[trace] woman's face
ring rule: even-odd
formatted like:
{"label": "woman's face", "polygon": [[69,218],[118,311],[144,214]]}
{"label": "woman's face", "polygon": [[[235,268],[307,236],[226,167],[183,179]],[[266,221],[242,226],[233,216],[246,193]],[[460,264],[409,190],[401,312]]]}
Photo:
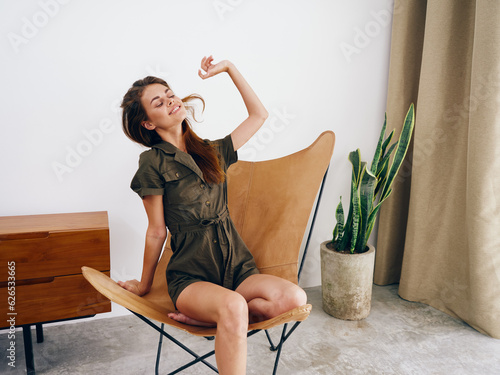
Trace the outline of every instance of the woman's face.
{"label": "woman's face", "polygon": [[187,113],[183,103],[179,97],[175,96],[174,92],[169,88],[161,84],[156,83],[147,86],[143,92],[141,99],[142,106],[145,110],[148,117],[148,122],[145,126],[149,125],[162,130],[167,130],[175,126],[179,126],[186,117]]}

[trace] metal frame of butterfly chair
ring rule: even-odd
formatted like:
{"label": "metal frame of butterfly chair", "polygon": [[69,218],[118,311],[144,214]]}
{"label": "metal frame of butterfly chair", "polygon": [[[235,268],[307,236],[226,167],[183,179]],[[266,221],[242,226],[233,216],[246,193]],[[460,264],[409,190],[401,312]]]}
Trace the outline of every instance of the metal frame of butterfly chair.
{"label": "metal frame of butterfly chair", "polygon": [[[231,217],[238,231],[252,253],[261,273],[276,275],[298,284],[320,201],[336,137],[332,131],[326,131],[321,134],[312,145],[300,151],[282,158],[259,162],[239,161],[228,169],[228,204]],[[170,319],[167,314],[176,310],[168,295],[165,273],[168,262],[172,253],[169,234],[162,255],[157,266],[151,291],[142,298],[125,290],[103,273],[87,267],[82,267],[84,277],[102,294],[112,301],[125,307],[142,320],[160,333],[155,370],[158,375],[163,336],[176,344],[195,358],[191,361],[168,374],[175,374],[197,363],[203,363],[217,373],[217,368],[205,360],[214,354],[213,350],[203,355],[198,355],[163,329],[166,324],[188,332],[192,335],[213,338],[216,333],[216,328],[191,326]],[[313,306],[306,304],[268,320],[257,323],[249,324],[247,337],[264,330],[273,351],[277,351],[273,372],[276,373],[283,345],[300,323],[308,317]],[[316,204],[300,265],[298,261],[301,246],[315,200]],[[275,346],[267,330],[279,325],[283,325],[279,343]],[[287,326],[289,322],[295,322],[289,330]],[[290,251],[276,251],[276,249],[286,249]],[[273,194],[268,193],[271,185]],[[160,322],[160,326],[156,325],[153,321]],[[283,185],[283,177],[287,182]],[[293,205],[288,201],[294,200]]]}

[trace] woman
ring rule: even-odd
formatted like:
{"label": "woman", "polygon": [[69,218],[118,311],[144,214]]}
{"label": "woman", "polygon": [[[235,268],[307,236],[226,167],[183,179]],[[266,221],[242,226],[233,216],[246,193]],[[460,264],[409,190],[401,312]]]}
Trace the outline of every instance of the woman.
{"label": "woman", "polygon": [[261,102],[235,66],[226,60],[213,65],[213,56],[202,58],[199,75],[203,80],[224,72],[229,75],[241,95],[249,115],[229,136],[213,142],[201,140],[192,130],[186,118],[190,99],[202,99],[195,94],[180,100],[164,80],[151,77],[135,82],[123,99],[123,128],[129,138],[152,149],[141,154],[138,170],[130,186],[141,196],[148,218],[148,224],[141,281],[134,280],[120,281],[119,285],[137,295],[143,295],[149,292],[158,260],[167,234],[166,225],[171,233],[171,246],[174,252],[167,268],[168,291],[179,313],[168,314],[173,319],[192,325],[217,325],[215,345],[216,359],[220,374],[244,374],[246,370],[246,336],[249,319],[258,320],[271,318],[306,303],[306,296],[303,290],[291,282],[274,276],[259,274],[252,256],[238,234],[227,211],[225,172],[229,165],[237,161],[237,150],[245,144],[263,124],[268,114]]}

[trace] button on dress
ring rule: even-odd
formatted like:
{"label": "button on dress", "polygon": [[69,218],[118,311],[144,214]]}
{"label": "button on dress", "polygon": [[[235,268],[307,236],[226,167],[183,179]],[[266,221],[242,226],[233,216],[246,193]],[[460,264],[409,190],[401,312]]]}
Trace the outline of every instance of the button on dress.
{"label": "button on dress", "polygon": [[[174,304],[184,288],[197,281],[207,281],[234,290],[249,276],[259,272],[252,255],[238,233],[229,215],[227,204],[227,186],[226,181],[220,184],[207,184],[201,171],[191,156],[177,148],[168,142],[162,141],[140,155],[139,167],[131,183],[131,188],[142,198],[148,195],[163,195],[164,218],[171,235],[171,246],[173,254],[167,267],[166,275],[168,284],[168,291]],[[237,161],[237,155],[230,134],[224,138],[214,141],[204,140],[214,146],[218,154],[221,167],[225,173],[230,165]]]}

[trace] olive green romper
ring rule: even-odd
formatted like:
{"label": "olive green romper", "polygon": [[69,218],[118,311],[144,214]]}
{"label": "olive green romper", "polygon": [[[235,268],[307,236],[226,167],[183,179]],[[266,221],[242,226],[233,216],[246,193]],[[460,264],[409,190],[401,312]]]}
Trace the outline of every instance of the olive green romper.
{"label": "olive green romper", "polygon": [[[259,272],[252,255],[238,233],[229,215],[227,205],[227,183],[209,184],[205,182],[201,171],[191,156],[168,142],[162,141],[140,155],[139,167],[131,183],[131,188],[142,198],[148,195],[163,195],[164,218],[171,235],[171,246],[173,253],[166,271],[169,294],[175,306],[178,297],[184,288],[195,282],[206,281],[234,290],[249,276]],[[231,135],[215,141],[204,141],[212,144],[218,152],[220,164],[225,173],[229,166],[237,161],[237,154],[234,150]]]}

